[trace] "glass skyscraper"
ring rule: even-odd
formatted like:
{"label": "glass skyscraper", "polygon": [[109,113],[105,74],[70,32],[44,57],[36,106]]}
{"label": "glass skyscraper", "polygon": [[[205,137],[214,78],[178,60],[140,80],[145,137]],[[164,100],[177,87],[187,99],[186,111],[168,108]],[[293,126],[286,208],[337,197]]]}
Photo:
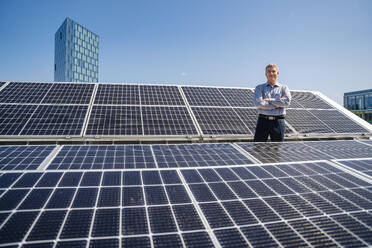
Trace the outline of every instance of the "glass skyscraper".
{"label": "glass skyscraper", "polygon": [[99,43],[99,36],[95,34],[69,18],[66,18],[55,34],[55,48],[54,71],[54,81],[67,82],[98,82],[98,65]]}

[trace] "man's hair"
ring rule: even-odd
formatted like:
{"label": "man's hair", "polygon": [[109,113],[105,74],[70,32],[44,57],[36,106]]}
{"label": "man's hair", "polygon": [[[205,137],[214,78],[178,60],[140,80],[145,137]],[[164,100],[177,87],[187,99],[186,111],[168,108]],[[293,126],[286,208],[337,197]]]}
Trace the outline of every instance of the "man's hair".
{"label": "man's hair", "polygon": [[265,74],[269,68],[276,68],[278,72],[279,70],[279,69],[277,65],[275,64],[268,64],[265,69]]}

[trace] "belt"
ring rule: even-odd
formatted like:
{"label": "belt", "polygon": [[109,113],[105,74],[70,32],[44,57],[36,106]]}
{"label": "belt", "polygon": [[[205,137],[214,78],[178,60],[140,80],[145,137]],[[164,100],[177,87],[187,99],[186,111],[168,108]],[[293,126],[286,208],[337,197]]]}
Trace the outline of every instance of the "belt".
{"label": "belt", "polygon": [[274,120],[283,119],[286,117],[283,115],[274,116],[259,114],[259,118],[263,118],[269,120]]}

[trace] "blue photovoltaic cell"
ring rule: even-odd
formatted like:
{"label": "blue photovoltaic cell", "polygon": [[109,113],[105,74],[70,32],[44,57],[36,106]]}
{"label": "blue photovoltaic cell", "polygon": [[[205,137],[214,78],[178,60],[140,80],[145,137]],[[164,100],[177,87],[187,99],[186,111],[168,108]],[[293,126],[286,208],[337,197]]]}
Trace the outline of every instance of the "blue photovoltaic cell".
{"label": "blue photovoltaic cell", "polygon": [[211,166],[230,165],[249,164],[253,163],[250,160],[237,150],[230,144],[194,144],[190,145],[154,145],[152,146],[157,162],[159,168],[168,167],[170,168],[175,167],[188,167]]}
{"label": "blue photovoltaic cell", "polygon": [[139,106],[108,106],[94,105],[91,112],[87,129],[85,134],[88,135],[143,135],[142,124],[141,111]]}
{"label": "blue photovoltaic cell", "polygon": [[143,131],[143,135],[197,135],[198,133],[189,113],[186,107],[162,107],[158,106],[156,107],[142,107]]}
{"label": "blue photovoltaic cell", "polygon": [[81,181],[80,186],[99,186],[101,181],[102,172],[85,172]]}
{"label": "blue photovoltaic cell", "polygon": [[93,207],[95,206],[98,192],[98,188],[79,188],[75,196],[74,200],[72,204],[72,208],[82,208]]}
{"label": "blue photovoltaic cell", "polygon": [[122,196],[122,205],[125,206],[139,206],[144,205],[144,195],[142,187],[123,187]]}
{"label": "blue photovoltaic cell", "polygon": [[111,208],[109,209],[97,209],[96,211],[95,218],[93,226],[92,235],[94,237],[115,236],[119,235],[120,212],[120,208]]}
{"label": "blue photovoltaic cell", "polygon": [[185,105],[185,104],[179,91],[177,86],[165,86],[145,85],[140,85],[139,87],[141,98],[141,104],[144,105]]}
{"label": "blue photovoltaic cell", "polygon": [[94,210],[92,209],[89,209],[85,210],[73,210],[69,212],[67,216],[66,221],[63,227],[60,238],[64,239],[71,238],[84,238],[88,237],[91,224]]}
{"label": "blue photovoltaic cell", "polygon": [[182,87],[182,89],[185,95],[190,106],[229,106],[229,104],[224,97],[220,92],[218,88],[196,87]]}
{"label": "blue photovoltaic cell", "polygon": [[0,104],[0,135],[18,135],[22,130],[29,119],[36,109],[38,105],[14,105]]}
{"label": "blue photovoltaic cell", "polygon": [[96,240],[91,240],[89,244],[89,248],[119,248],[119,239],[94,239]]}
{"label": "blue photovoltaic cell", "polygon": [[181,231],[200,230],[201,230],[205,229],[203,224],[194,206],[190,204],[186,205],[174,205],[173,208],[174,213],[178,224]]}
{"label": "blue photovoltaic cell", "polygon": [[48,104],[89,104],[91,99],[94,87],[94,84],[84,83],[83,84],[77,83],[53,83],[51,88],[46,95],[42,102]]}
{"label": "blue photovoltaic cell", "polygon": [[247,243],[244,239],[242,235],[240,233],[236,228],[232,229],[226,229],[218,230],[214,231],[215,234],[218,240],[222,247],[240,247],[242,248],[249,247]]}
{"label": "blue photovoltaic cell", "polygon": [[154,247],[157,248],[179,248],[183,247],[180,237],[178,234],[169,234],[167,235],[154,235],[153,238]]}
{"label": "blue photovoltaic cell", "polygon": [[97,207],[109,207],[120,206],[120,202],[121,188],[117,187],[109,187],[107,188],[101,188],[98,200]]}
{"label": "blue photovoltaic cell", "polygon": [[146,217],[146,212],[145,208],[124,208],[122,211],[122,234],[125,235],[133,235],[148,234],[148,225]]}
{"label": "blue photovoltaic cell", "polygon": [[153,156],[151,151],[150,146],[130,145],[125,146],[64,146],[49,165],[48,170],[55,169],[63,170],[64,169],[112,169],[135,168],[154,168],[155,164]]}
{"label": "blue photovoltaic cell", "polygon": [[51,152],[56,146],[9,146],[1,147],[0,145],[0,170],[34,170],[38,168],[45,159]]}
{"label": "blue photovoltaic cell", "polygon": [[174,232],[178,229],[176,229],[176,225],[169,206],[160,206],[156,207],[149,207],[148,210],[149,217],[151,230],[154,233],[161,233]]}
{"label": "blue photovoltaic cell", "polygon": [[49,83],[42,83],[14,82],[10,82],[4,89],[0,91],[0,103],[40,103],[53,84]]}
{"label": "blue photovoltaic cell", "polygon": [[55,136],[70,135],[80,135],[82,131],[84,121],[88,107],[89,106],[69,105],[39,105],[39,106],[31,117],[30,120],[24,128],[20,135],[51,135]]}
{"label": "blue photovoltaic cell", "polygon": [[138,105],[140,104],[139,97],[139,89],[138,85],[125,85],[119,84],[115,85],[103,84],[99,84],[98,87],[95,97],[94,104],[115,104],[113,105],[120,104],[125,104]]}
{"label": "blue photovoltaic cell", "polygon": [[205,248],[211,248],[215,247],[208,233],[206,232],[193,232],[191,233],[183,233],[182,236],[186,246],[189,247],[193,247],[198,248],[196,247]]}
{"label": "blue photovoltaic cell", "polygon": [[78,186],[83,173],[81,172],[66,172],[63,176],[58,186],[61,187],[67,187],[74,186]]}
{"label": "blue photovoltaic cell", "polygon": [[56,248],[84,248],[86,247],[87,241],[85,240],[80,240],[76,241],[59,241],[56,246]]}
{"label": "blue photovoltaic cell", "polygon": [[123,238],[122,241],[122,247],[133,247],[144,248],[151,247],[151,245],[149,237],[145,236],[143,237],[135,237]]}

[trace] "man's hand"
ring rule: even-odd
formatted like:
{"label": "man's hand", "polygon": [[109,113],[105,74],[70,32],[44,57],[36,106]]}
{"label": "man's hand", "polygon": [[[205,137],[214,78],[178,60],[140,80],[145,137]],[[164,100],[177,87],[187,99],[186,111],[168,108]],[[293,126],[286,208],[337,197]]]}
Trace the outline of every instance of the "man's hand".
{"label": "man's hand", "polygon": [[269,102],[269,100],[271,99],[267,98],[262,99],[267,102]]}

